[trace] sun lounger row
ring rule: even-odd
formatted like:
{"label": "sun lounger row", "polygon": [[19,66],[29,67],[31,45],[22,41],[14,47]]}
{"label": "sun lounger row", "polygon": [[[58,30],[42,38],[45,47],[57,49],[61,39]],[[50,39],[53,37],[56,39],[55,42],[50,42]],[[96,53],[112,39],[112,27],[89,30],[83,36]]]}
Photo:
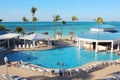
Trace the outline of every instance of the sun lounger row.
{"label": "sun lounger row", "polygon": [[15,45],[15,49],[19,49],[26,48],[33,48],[33,44],[28,44],[24,45],[26,44],[21,45],[19,44],[20,45]]}
{"label": "sun lounger row", "polygon": [[90,65],[86,67],[80,67],[72,69],[68,69],[60,70],[60,75],[65,76],[70,76],[83,75],[87,73],[91,72],[102,69],[108,66],[115,64],[117,64],[117,62],[115,61],[106,62],[108,61],[104,62],[102,62]]}
{"label": "sun lounger row", "polygon": [[28,79],[18,76],[14,75],[16,76],[11,75],[1,74],[0,75],[0,80],[7,80],[5,79],[12,80],[26,80]]}
{"label": "sun lounger row", "polygon": [[25,69],[31,70],[32,71],[41,73],[41,75],[44,74],[54,75],[63,76],[70,76],[83,75],[87,73],[88,73],[99,70],[112,65],[114,64],[115,65],[119,63],[116,59],[115,61],[105,61],[92,64],[86,67],[80,67],[72,69],[51,69],[40,67],[38,65],[38,67],[30,65],[31,64],[22,64],[21,67]]}
{"label": "sun lounger row", "polygon": [[23,64],[20,66],[24,69],[30,70],[36,73],[37,72],[41,74],[41,75],[44,74],[52,74],[52,70],[51,69],[47,69],[37,66],[39,67],[28,64]]}
{"label": "sun lounger row", "polygon": [[15,45],[15,49],[25,49],[34,48],[45,47],[49,46],[47,44],[37,45],[38,46],[33,46],[33,44],[28,44],[24,45],[26,44],[21,45],[19,44],[20,45]]}

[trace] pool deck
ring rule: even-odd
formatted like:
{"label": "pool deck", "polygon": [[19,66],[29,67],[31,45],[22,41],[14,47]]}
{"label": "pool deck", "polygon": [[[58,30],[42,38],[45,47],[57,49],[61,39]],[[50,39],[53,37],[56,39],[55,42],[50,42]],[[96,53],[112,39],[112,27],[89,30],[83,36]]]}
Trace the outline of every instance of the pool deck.
{"label": "pool deck", "polygon": [[[120,64],[116,65],[109,66],[100,70],[92,72],[88,74],[86,74],[83,76],[71,76],[67,77],[61,76],[54,76],[40,75],[40,73],[37,73],[33,71],[25,69],[15,67],[15,66],[8,67],[8,73],[11,75],[16,75],[27,78],[31,80],[101,80],[102,79],[114,77],[117,73],[120,73]],[[0,68],[0,74],[7,74],[5,73],[6,71],[6,66],[5,65],[1,65]],[[91,64],[93,63],[89,63],[84,66],[86,66]],[[12,62],[13,65],[15,62]]]}
{"label": "pool deck", "polygon": [[[14,67],[15,66],[8,67],[8,73],[12,75],[17,75],[22,77],[29,78],[31,80],[96,80],[100,79],[99,80],[107,78],[112,77],[117,73],[120,73],[120,64],[116,65],[109,66],[103,69],[92,72],[88,74],[86,74],[83,76],[72,76],[68,77],[54,76],[40,75],[40,73],[36,73],[30,70],[28,70],[20,68]],[[13,51],[26,50],[41,50],[52,49],[60,47],[71,46],[75,46],[72,41],[61,41],[63,42],[59,41],[61,42],[56,42],[54,46],[43,47],[39,48],[31,49],[13,49],[8,51],[9,52]],[[0,74],[5,74],[6,70],[5,64],[4,63],[0,65]],[[86,66],[93,64],[94,63],[89,63],[87,64],[83,65]],[[5,52],[3,53],[7,53],[7,51]],[[12,64],[14,63],[13,61]]]}

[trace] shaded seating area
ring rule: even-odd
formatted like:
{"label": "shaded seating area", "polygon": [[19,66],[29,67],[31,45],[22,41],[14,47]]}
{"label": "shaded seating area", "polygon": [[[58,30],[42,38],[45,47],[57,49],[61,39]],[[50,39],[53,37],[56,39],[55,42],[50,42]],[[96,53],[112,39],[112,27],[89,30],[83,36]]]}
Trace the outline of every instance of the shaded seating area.
{"label": "shaded seating area", "polygon": [[0,51],[1,53],[5,53],[10,50],[14,48],[13,47],[15,46],[15,41],[18,39],[19,35],[19,34],[14,33],[10,33],[2,31],[0,31]]}
{"label": "shaded seating area", "polygon": [[23,43],[21,44],[16,45],[15,49],[16,48],[20,48],[18,49],[25,48],[30,48],[28,49],[33,48],[37,48],[50,46],[50,41],[51,37],[48,37],[48,36],[36,33],[32,34],[31,34],[27,36],[20,37],[21,40],[23,40]]}
{"label": "shaded seating area", "polygon": [[[115,30],[114,28],[115,26],[104,24],[102,25],[97,25],[94,27],[90,29],[90,31],[82,33],[77,35],[77,45],[76,46],[80,47],[78,48],[82,47],[81,43],[84,42],[83,44],[87,42],[89,42],[93,43],[93,48],[95,51],[96,52],[101,51],[105,50],[103,51],[109,50],[110,52],[114,52],[115,48],[114,47],[116,43],[117,45],[120,41],[120,35],[119,37],[120,33],[120,32]],[[89,47],[88,44],[87,47]],[[112,32],[115,31],[114,33]],[[109,44],[107,45],[104,44]],[[103,45],[100,45],[101,44]]]}

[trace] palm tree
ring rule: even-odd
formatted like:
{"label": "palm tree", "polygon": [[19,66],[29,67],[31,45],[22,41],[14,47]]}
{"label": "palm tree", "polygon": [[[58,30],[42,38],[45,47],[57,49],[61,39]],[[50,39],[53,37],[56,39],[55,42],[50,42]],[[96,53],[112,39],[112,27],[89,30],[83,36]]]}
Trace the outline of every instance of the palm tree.
{"label": "palm tree", "polygon": [[98,17],[96,21],[96,19],[93,20],[95,21],[99,24],[104,24],[103,19],[100,17]]}
{"label": "palm tree", "polygon": [[7,30],[4,26],[0,24],[0,30],[5,31]]}
{"label": "palm tree", "polygon": [[103,24],[103,19],[100,17],[97,18],[97,23],[102,24]]}
{"label": "palm tree", "polygon": [[0,19],[0,24],[3,20],[4,19]]}
{"label": "palm tree", "polygon": [[33,17],[32,20],[34,22],[38,21],[39,20],[35,17]]}
{"label": "palm tree", "polygon": [[70,35],[72,33],[71,40],[73,38],[75,34],[74,35],[74,21],[78,20],[79,19],[75,16],[72,16],[71,20],[72,18],[72,26],[73,32],[71,32],[70,31]]}
{"label": "palm tree", "polygon": [[[62,31],[61,32],[63,36],[63,26],[67,24],[66,23],[63,19],[62,24]],[[62,36],[61,35],[61,37],[62,37]]]}
{"label": "palm tree", "polygon": [[34,19],[38,19],[34,17],[35,13],[37,10],[37,8],[33,7],[31,8],[32,18],[32,30],[34,33],[34,23],[36,20]]}
{"label": "palm tree", "polygon": [[54,29],[55,33],[56,36],[56,25],[57,21],[61,20],[60,16],[58,15],[53,16],[54,20],[53,18],[54,25]]}
{"label": "palm tree", "polygon": [[[1,23],[0,26],[0,30],[5,31],[7,30]],[[0,24],[3,20],[4,19],[0,19]]]}
{"label": "palm tree", "polygon": [[[1,30],[6,31],[10,31],[10,30],[5,28],[4,25],[0,24],[0,31]],[[4,20],[2,19],[0,19],[0,23]]]}
{"label": "palm tree", "polygon": [[[73,27],[73,30],[74,30],[74,21],[78,20],[78,18],[76,16],[72,16],[71,20],[72,19],[72,27]],[[74,31],[73,32],[74,32]]]}
{"label": "palm tree", "polygon": [[23,28],[20,26],[16,27],[17,28],[13,31],[19,33],[20,33],[24,36],[25,33]]}
{"label": "palm tree", "polygon": [[23,17],[23,22],[28,22],[29,20],[25,17]]}

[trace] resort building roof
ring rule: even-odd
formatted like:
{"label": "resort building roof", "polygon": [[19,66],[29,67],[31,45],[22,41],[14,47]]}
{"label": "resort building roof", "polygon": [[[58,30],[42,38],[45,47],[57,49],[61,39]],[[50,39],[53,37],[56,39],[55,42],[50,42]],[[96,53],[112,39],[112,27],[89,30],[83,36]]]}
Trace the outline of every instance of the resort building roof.
{"label": "resort building roof", "polygon": [[20,38],[20,39],[33,40],[33,41],[40,40],[49,39],[51,37],[48,37],[48,36],[36,33],[32,34],[31,34],[27,36],[21,37]]}
{"label": "resort building roof", "polygon": [[89,32],[82,33],[77,35],[78,38],[83,39],[96,40],[102,40],[100,41],[106,40],[104,41],[109,40],[115,40],[120,39],[120,35],[119,37],[120,33],[120,32],[119,32],[114,29],[114,26],[110,25],[96,25],[96,27],[92,28],[91,28]]}
{"label": "resort building roof", "polygon": [[19,36],[21,34],[11,33],[10,33],[3,31],[0,30],[0,40],[13,38]]}
{"label": "resort building roof", "polygon": [[90,32],[81,33],[83,34],[78,34],[78,38],[85,39],[99,40],[103,40],[101,41],[106,40],[104,41],[109,40],[115,40],[120,39],[120,35],[119,37],[120,33],[120,32],[114,33],[108,32],[104,32],[92,31],[88,31]]}

